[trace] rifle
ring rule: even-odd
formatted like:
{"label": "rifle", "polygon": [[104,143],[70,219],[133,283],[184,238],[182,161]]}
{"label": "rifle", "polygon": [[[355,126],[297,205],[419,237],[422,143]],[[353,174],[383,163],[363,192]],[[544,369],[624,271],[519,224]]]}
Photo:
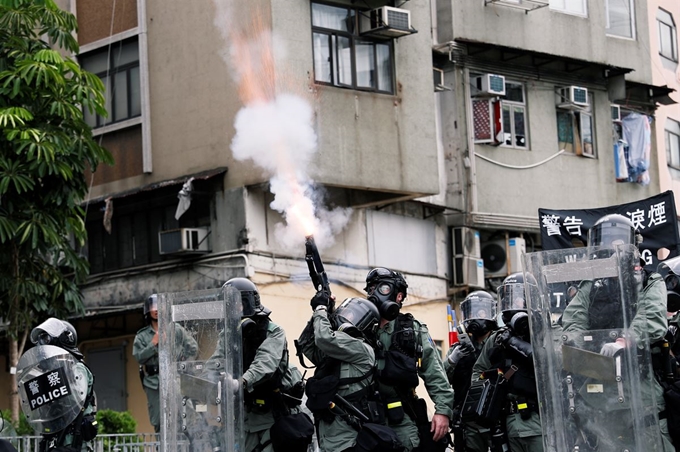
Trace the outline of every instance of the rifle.
{"label": "rifle", "polygon": [[319,252],[314,240],[313,235],[305,236],[305,247],[306,251],[305,258],[309,271],[310,277],[315,289],[318,292],[323,292],[330,300],[329,308],[328,310],[329,314],[334,310],[334,302],[331,298],[331,292],[328,277],[326,273],[320,257]]}

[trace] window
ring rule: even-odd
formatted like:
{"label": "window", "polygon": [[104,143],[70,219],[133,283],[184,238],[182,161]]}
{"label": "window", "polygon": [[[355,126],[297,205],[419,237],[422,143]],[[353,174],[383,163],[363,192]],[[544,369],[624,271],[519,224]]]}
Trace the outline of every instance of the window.
{"label": "window", "polygon": [[633,24],[634,14],[634,4],[633,0],[606,0],[607,20],[606,30],[608,35],[634,39],[634,28]]}
{"label": "window", "polygon": [[665,142],[667,162],[667,166],[680,171],[680,123],[670,119],[667,119],[665,134]]}
{"label": "window", "polygon": [[503,127],[503,139],[502,146],[527,149],[526,112],[525,96],[523,84],[520,83],[505,81],[506,95],[501,98],[502,121]]}
{"label": "window", "polygon": [[657,12],[657,18],[659,37],[659,51],[660,55],[672,61],[677,62],[678,60],[677,43],[677,30],[672,15],[663,9],[659,9]]}
{"label": "window", "polygon": [[111,233],[107,232],[103,225],[104,211],[90,207],[86,224],[88,236],[87,252],[91,275],[99,273],[160,262],[167,258],[159,253],[159,232],[179,228],[209,227],[212,197],[210,193],[211,188],[207,181],[194,181],[195,195],[188,210],[178,220],[174,218],[177,208],[177,192],[180,186],[174,185],[113,200],[114,213],[111,219]]}
{"label": "window", "polygon": [[586,0],[549,0],[549,8],[553,10],[571,14],[587,16],[587,9]]}
{"label": "window", "polygon": [[139,70],[139,55],[138,42],[136,38],[129,40],[121,41],[78,57],[82,67],[98,76],[104,84],[105,88],[106,108],[109,116],[104,118],[85,110],[84,115],[86,122],[92,127],[98,127],[136,117],[141,115],[141,102]]}
{"label": "window", "polygon": [[358,36],[358,22],[362,12],[354,8],[333,6],[312,2],[312,26],[315,82],[353,89],[390,93],[394,93],[393,56],[392,41],[376,40]]}
{"label": "window", "polygon": [[[491,98],[485,97],[473,97],[472,102],[474,134],[474,142],[482,144],[489,144],[522,149],[528,148],[526,112],[526,100],[524,87],[522,83],[505,80],[505,96]],[[479,74],[473,74],[471,78],[479,77]]]}
{"label": "window", "polygon": [[567,99],[563,99],[561,94],[557,93],[557,107],[556,112],[557,120],[558,146],[560,150],[564,149],[568,152],[587,157],[595,157],[595,144],[592,101],[592,97],[591,92],[588,92],[588,105],[582,107],[569,103]]}

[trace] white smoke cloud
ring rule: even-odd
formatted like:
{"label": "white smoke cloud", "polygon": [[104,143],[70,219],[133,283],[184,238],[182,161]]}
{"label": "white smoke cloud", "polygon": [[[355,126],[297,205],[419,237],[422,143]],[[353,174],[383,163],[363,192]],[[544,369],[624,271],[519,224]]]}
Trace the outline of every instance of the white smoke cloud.
{"label": "white smoke cloud", "polygon": [[[275,198],[269,207],[281,213],[286,222],[275,225],[274,234],[278,244],[288,251],[299,251],[304,236],[312,232],[318,247],[322,249],[333,245],[335,236],[341,232],[348,222],[352,213],[351,209],[338,208],[331,210],[325,209],[321,193],[315,190],[308,169],[317,149],[317,137],[313,127],[314,113],[309,103],[301,97],[291,94],[283,93],[272,95],[272,87],[282,85],[272,80],[279,68],[266,67],[272,55],[277,55],[277,61],[285,61],[286,50],[283,41],[275,37],[270,30],[249,26],[226,0],[214,0],[215,10],[215,24],[225,42],[229,44],[220,54],[231,70],[231,74],[238,83],[248,82],[250,87],[262,88],[259,93],[264,95],[253,97],[261,100],[248,102],[237,114],[235,121],[236,133],[230,145],[234,158],[241,161],[250,159],[258,166],[262,168],[270,179],[270,190]],[[238,34],[236,24],[249,31],[248,39],[243,39],[243,34]],[[260,23],[262,18],[255,11],[254,18],[256,23]]]}
{"label": "white smoke cloud", "polygon": [[336,208],[330,211],[322,207],[318,196],[313,187],[313,182],[306,171],[317,149],[317,137],[312,125],[313,111],[310,105],[302,98],[289,94],[282,94],[269,102],[256,103],[243,107],[238,113],[235,120],[236,134],[231,145],[233,156],[238,160],[252,159],[256,164],[265,170],[270,177],[270,189],[275,198],[269,206],[282,214],[286,222],[275,226],[275,237],[280,245],[289,250],[299,249],[302,238],[313,231],[317,245],[321,248],[331,246],[334,242],[333,236],[340,233],[351,217],[351,209]]}

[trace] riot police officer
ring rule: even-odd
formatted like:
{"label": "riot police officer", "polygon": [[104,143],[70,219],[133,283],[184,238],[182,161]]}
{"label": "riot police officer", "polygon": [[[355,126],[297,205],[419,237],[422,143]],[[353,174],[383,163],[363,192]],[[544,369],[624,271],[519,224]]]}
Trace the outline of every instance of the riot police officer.
{"label": "riot police officer", "polygon": [[[515,273],[506,277],[498,289],[498,306],[504,326],[490,335],[473,367],[472,382],[477,381],[484,372],[493,369],[500,369],[507,378],[508,389],[501,415],[510,449],[514,452],[543,452],[543,440],[538,406],[536,385],[524,284],[524,277],[522,273]],[[491,441],[503,442],[501,438],[495,438]]]}
{"label": "riot police officer", "polygon": [[459,337],[466,333],[468,339],[459,341],[450,348],[443,364],[454,392],[454,416],[452,420],[454,427],[454,443],[457,449],[473,452],[487,452],[491,438],[488,430],[481,431],[463,424],[460,418],[461,410],[471,382],[472,369],[489,335],[498,328],[496,320],[496,303],[492,295],[484,291],[473,291],[460,304],[462,315],[464,331],[459,331]]}
{"label": "riot police officer", "polygon": [[[380,346],[376,356],[379,370],[379,390],[387,408],[387,424],[395,430],[407,451],[418,450],[430,450],[433,446],[442,450],[446,447],[453,404],[454,395],[446,376],[442,361],[425,325],[414,319],[412,315],[400,312],[407,295],[407,283],[402,274],[380,266],[367,273],[365,290],[369,301],[373,302],[379,310],[381,318],[377,335]],[[428,393],[435,406],[435,413],[430,423],[427,418],[425,403],[415,395],[415,389],[419,382],[419,377],[423,379]]]}
{"label": "riot police officer", "polygon": [[[151,294],[144,303],[144,319],[147,325],[138,331],[134,340],[132,353],[139,365],[140,378],[147,397],[147,404],[150,422],[156,433],[160,433],[160,402],[158,345],[159,339],[158,312],[158,294]],[[176,339],[182,350],[180,359],[191,359],[197,354],[198,344],[191,334],[178,324],[175,324]]]}
{"label": "riot police officer", "polygon": [[[302,376],[296,367],[290,365],[285,332],[281,327],[270,320],[271,310],[262,305],[256,285],[246,278],[231,278],[223,286],[233,287],[240,292],[242,304],[242,314],[241,329],[242,335],[243,373],[242,378],[229,380],[233,390],[238,390],[239,386],[243,388],[245,408],[244,426],[246,434],[244,452],[270,452],[274,450],[270,430],[279,416],[283,414],[281,410],[289,412],[299,405],[303,391]],[[221,332],[218,347],[210,360],[224,358],[225,349],[224,332]],[[285,407],[279,404],[286,403]]]}
{"label": "riot police officer", "polygon": [[96,419],[96,397],[94,391],[94,376],[83,360],[83,356],[77,346],[77,332],[71,323],[55,318],[49,318],[31,331],[30,340],[36,346],[26,352],[21,358],[17,367],[22,403],[22,409],[32,427],[43,435],[38,448],[40,452],[55,451],[73,452],[86,451],[92,447],[91,442],[97,434]]}
{"label": "riot police officer", "polygon": [[[357,434],[367,422],[376,422],[381,420],[371,418],[375,414],[370,404],[380,402],[375,396],[375,385],[374,376],[375,356],[372,344],[375,344],[375,333],[380,317],[377,309],[370,301],[360,298],[348,298],[329,315],[328,311],[331,301],[327,294],[321,291],[310,301],[314,312],[310,322],[313,329],[313,343],[306,342],[302,352],[317,366],[314,377],[307,382],[307,407],[313,412],[318,430],[318,444],[322,452],[348,452],[356,449],[364,451],[362,444],[357,445]],[[391,432],[396,442],[396,434]]]}
{"label": "riot police officer", "polygon": [[[668,330],[667,313],[667,291],[663,280],[658,273],[644,270],[637,247],[638,235],[631,220],[625,216],[617,214],[601,217],[588,232],[588,247],[593,249],[592,257],[597,258],[602,253],[612,254],[614,247],[634,246],[632,255],[623,252],[622,258],[628,267],[621,275],[620,285],[634,287],[632,290],[637,292],[635,303],[621,303],[618,297],[607,293],[607,280],[582,281],[576,295],[565,309],[562,322],[564,332],[573,332],[622,328],[629,327],[637,334],[645,332],[651,345],[662,341]],[[619,338],[614,341],[604,344],[600,352],[604,356],[614,357],[629,345],[624,338]],[[659,415],[659,424],[664,452],[674,452],[668,431],[667,421],[664,416]],[[657,407],[662,414],[665,407],[662,386],[655,379],[652,384]],[[636,342],[643,338],[635,338]],[[598,247],[605,247],[604,251]]]}

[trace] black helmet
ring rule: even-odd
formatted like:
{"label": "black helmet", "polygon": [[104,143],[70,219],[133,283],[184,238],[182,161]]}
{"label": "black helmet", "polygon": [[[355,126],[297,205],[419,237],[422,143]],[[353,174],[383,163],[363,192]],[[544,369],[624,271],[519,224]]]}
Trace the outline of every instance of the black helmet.
{"label": "black helmet", "polygon": [[79,359],[83,358],[82,353],[78,350],[77,345],[78,340],[76,331],[72,324],[66,321],[55,318],[49,318],[31,331],[30,338],[31,342],[36,345],[53,345],[64,349],[68,351]]}
{"label": "black helmet", "polygon": [[680,256],[659,263],[657,271],[663,278],[665,282],[667,290],[667,312],[675,312],[680,310]]}
{"label": "black helmet", "polygon": [[380,314],[377,307],[371,302],[365,299],[356,297],[345,299],[341,305],[337,307],[331,316],[331,320],[334,325],[336,330],[344,332],[354,337],[366,336],[370,334],[374,331],[380,320]]}
{"label": "black helmet", "polygon": [[464,325],[467,331],[476,337],[480,337],[492,330],[497,329],[496,314],[496,301],[491,294],[485,291],[481,290],[472,292],[462,301],[460,306]]}
{"label": "black helmet", "polygon": [[611,214],[600,218],[588,231],[588,247],[595,247],[599,246],[606,247],[610,247],[620,245],[637,245],[636,240],[636,231],[632,221],[628,217],[618,214]]}
{"label": "black helmet", "polygon": [[240,277],[228,280],[223,287],[232,287],[236,289],[241,293],[242,305],[243,308],[242,317],[249,317],[258,315],[265,316],[271,315],[271,310],[268,309],[261,304],[259,293],[256,286],[249,279]]}
{"label": "black helmet", "polygon": [[157,294],[152,294],[146,299],[144,303],[143,312],[144,318],[147,323],[151,321],[150,312],[153,311],[157,311],[158,302],[158,298]]}

